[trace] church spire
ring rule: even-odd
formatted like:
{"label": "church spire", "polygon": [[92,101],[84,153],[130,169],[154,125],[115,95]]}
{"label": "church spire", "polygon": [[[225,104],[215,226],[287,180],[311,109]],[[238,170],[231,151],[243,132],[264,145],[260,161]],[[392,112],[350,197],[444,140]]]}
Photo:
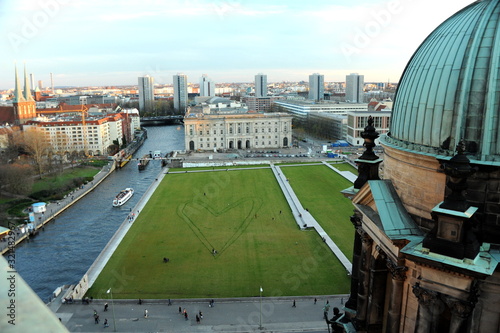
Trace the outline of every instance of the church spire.
{"label": "church spire", "polygon": [[33,96],[32,98],[31,90],[28,77],[28,74],[26,70],[26,65],[24,65],[24,98],[25,100],[30,102],[34,101]]}
{"label": "church spire", "polygon": [[15,86],[13,103],[25,102],[21,89],[21,86],[17,70],[17,66],[15,66]]}

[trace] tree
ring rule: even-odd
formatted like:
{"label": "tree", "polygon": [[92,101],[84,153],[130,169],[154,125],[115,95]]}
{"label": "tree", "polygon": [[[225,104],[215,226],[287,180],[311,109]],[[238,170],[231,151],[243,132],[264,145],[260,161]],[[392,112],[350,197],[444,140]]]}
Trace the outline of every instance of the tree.
{"label": "tree", "polygon": [[21,146],[26,153],[29,157],[32,162],[37,174],[38,174],[41,179],[43,173],[45,169],[47,156],[48,152],[51,147],[49,140],[46,139],[44,131],[40,129],[35,127],[36,128],[30,128],[22,132],[16,133],[13,138],[17,145]]}
{"label": "tree", "polygon": [[0,181],[3,185],[3,189],[8,192],[13,194],[24,195],[31,193],[33,185],[33,170],[31,166],[26,164],[19,164],[6,164],[0,166]]}

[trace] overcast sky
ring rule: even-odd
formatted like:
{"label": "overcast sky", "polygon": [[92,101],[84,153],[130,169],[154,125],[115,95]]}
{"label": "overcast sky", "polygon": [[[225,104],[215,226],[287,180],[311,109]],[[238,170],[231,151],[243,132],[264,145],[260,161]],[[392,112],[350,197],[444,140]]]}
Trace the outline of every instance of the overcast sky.
{"label": "overcast sky", "polygon": [[470,0],[290,0],[282,1],[260,0],[0,0],[0,90],[14,87],[14,65],[17,61],[20,72],[25,62],[29,73],[33,73],[36,81],[42,80],[45,86],[50,85],[50,73],[53,73],[55,86],[120,85],[137,84],[137,77],[149,74],[158,83],[172,83],[172,74],[187,73],[189,82],[198,82],[200,76],[205,73],[216,82],[252,82],[256,73],[268,74],[268,82],[308,80],[308,75],[317,72],[325,75],[325,81],[345,81],[345,75],[354,72],[365,74],[365,81],[397,82],[409,58],[428,34],[447,18],[474,1]]}

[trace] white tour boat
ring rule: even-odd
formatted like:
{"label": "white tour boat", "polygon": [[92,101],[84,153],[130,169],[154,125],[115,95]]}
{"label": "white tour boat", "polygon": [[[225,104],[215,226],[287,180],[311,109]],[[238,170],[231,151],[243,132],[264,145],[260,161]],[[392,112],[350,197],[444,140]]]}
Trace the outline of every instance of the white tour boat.
{"label": "white tour boat", "polygon": [[134,192],[133,188],[127,188],[124,190],[120,191],[113,201],[113,206],[116,207],[120,206],[127,202],[132,196],[134,193]]}

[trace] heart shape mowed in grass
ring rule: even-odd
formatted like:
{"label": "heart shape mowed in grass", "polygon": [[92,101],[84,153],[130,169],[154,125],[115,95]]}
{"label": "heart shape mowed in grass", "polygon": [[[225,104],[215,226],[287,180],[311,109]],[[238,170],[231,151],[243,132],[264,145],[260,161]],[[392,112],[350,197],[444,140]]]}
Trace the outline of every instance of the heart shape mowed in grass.
{"label": "heart shape mowed in grass", "polygon": [[239,238],[246,229],[256,214],[262,204],[261,200],[257,198],[243,198],[235,202],[229,203],[224,207],[217,210],[213,207],[203,203],[197,204],[190,202],[184,205],[180,205],[178,209],[178,215],[187,223],[190,228],[211,254],[212,250],[216,250],[218,255],[213,257],[216,258],[219,256]]}

